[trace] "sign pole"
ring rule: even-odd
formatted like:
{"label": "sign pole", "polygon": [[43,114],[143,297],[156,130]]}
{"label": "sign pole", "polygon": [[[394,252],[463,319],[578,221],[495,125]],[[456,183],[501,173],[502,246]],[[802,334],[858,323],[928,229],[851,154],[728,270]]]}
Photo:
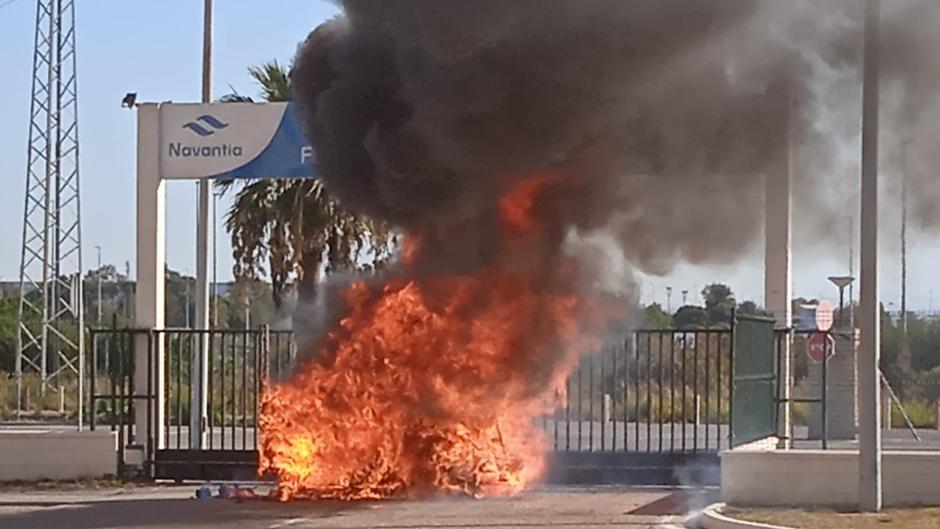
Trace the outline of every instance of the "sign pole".
{"label": "sign pole", "polygon": [[859,507],[862,512],[879,512],[882,508],[882,479],[879,374],[880,340],[880,318],[878,272],[878,180],[879,98],[879,45],[880,1],[866,0],[865,8],[861,191],[861,259],[860,276],[861,300],[859,323],[861,333],[860,354],[858,360],[859,384],[858,388],[859,430]]}
{"label": "sign pole", "polygon": [[[196,275],[196,319],[194,327],[204,332],[210,328],[209,310],[210,304],[209,271],[209,252],[212,245],[210,224],[213,217],[212,210],[211,181],[205,177],[198,181]],[[190,413],[190,447],[201,449],[205,447],[205,426],[207,417],[209,337],[207,331],[199,334],[198,352],[192,365],[193,381],[191,385],[192,397]],[[202,57],[202,103],[209,103],[211,99],[212,85],[212,14],[213,0],[204,0],[203,50]]]}

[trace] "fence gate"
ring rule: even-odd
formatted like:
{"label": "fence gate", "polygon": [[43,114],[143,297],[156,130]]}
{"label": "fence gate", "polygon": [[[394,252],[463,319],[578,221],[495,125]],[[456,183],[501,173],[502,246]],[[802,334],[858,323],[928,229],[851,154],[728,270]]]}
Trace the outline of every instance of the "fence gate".
{"label": "fence gate", "polygon": [[[536,420],[552,453],[550,481],[566,483],[611,483],[653,485],[718,484],[718,451],[775,433],[774,328],[770,320],[739,318],[731,328],[684,330],[640,330],[629,333],[624,341],[586,354],[556,396],[556,409]],[[144,456],[147,475],[162,479],[252,479],[255,475],[258,458],[258,409],[262,379],[267,375],[276,382],[288,374],[297,354],[290,331],[248,330],[92,330],[91,424],[118,430],[120,449],[143,444],[139,441],[150,437],[154,451]],[[153,439],[153,433],[133,431],[135,407],[154,401],[154,388],[133,388],[133,346],[139,334],[145,334],[151,349],[159,344],[164,348],[164,420],[161,440]],[[194,358],[205,338],[209,344],[208,413],[206,423],[198,426],[206,439],[201,450],[192,444],[190,406],[194,377]]]}
{"label": "fence gate", "polygon": [[[122,329],[93,330],[91,334],[90,423],[92,430],[106,423],[119,434],[119,462],[123,465],[125,448],[144,445],[144,439],[151,439],[151,453],[143,455],[147,474],[155,479],[254,479],[258,463],[258,412],[261,395],[261,382],[267,374],[275,381],[286,375],[297,353],[289,331],[273,331],[263,328],[252,330],[221,330],[203,331],[188,329],[144,330]],[[150,357],[154,357],[154,348],[160,346],[164,349],[164,402],[162,439],[154,439],[155,427],[147,432],[134,432],[136,406],[154,401],[155,388],[133,388],[135,337],[146,334]],[[190,405],[198,376],[193,368],[202,343],[208,343],[208,393],[206,422],[193,421],[190,414]],[[193,425],[204,439],[202,449],[193,443]]]}
{"label": "fence gate", "polygon": [[777,413],[775,360],[775,340],[774,321],[768,318],[736,318],[734,332],[732,389],[731,440],[732,446],[737,446],[776,434]]}

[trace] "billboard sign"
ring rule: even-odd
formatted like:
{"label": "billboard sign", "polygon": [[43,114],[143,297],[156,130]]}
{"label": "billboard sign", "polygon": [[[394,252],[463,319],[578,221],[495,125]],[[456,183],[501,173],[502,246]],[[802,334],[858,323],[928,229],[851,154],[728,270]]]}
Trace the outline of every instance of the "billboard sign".
{"label": "billboard sign", "polygon": [[184,104],[165,103],[159,105],[159,129],[160,172],[163,179],[239,178],[311,178],[316,176],[314,166],[315,154],[294,117],[292,106],[288,103],[230,103]]}

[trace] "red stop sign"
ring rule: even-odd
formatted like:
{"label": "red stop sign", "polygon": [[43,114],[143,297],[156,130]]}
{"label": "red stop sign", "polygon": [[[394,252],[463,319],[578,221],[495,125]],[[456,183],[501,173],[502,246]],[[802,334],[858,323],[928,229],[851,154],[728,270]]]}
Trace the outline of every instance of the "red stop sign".
{"label": "red stop sign", "polygon": [[821,332],[817,332],[810,337],[807,343],[807,353],[809,357],[813,362],[818,363],[822,362],[824,358],[831,357],[834,353],[834,341],[828,333]]}

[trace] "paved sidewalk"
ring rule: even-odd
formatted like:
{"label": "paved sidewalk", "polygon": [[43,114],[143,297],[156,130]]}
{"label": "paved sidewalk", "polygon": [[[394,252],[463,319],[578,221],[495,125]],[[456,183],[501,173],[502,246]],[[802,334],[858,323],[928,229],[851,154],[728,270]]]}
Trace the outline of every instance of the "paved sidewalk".
{"label": "paved sidewalk", "polygon": [[[264,499],[246,500],[191,500],[195,486],[174,486],[92,490],[46,491],[0,490],[0,529],[91,529],[120,528],[143,529],[197,529],[214,528],[237,529],[370,528],[397,529],[438,528],[484,528],[488,529],[529,528],[623,528],[640,529],[660,526],[672,514],[681,514],[687,511],[685,494],[661,490],[602,487],[582,488],[545,488],[516,497],[481,500],[450,498],[427,501],[395,501],[350,503],[328,502],[302,502],[280,503]],[[703,503],[705,499],[697,498],[691,503]]]}

